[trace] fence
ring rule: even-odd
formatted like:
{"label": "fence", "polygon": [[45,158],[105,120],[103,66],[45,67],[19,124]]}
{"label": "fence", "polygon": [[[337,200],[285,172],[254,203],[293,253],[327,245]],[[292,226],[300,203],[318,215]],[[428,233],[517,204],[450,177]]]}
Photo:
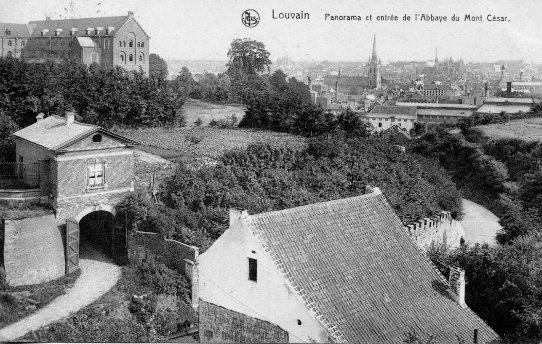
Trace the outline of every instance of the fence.
{"label": "fence", "polygon": [[40,182],[40,176],[39,163],[28,163],[6,162],[2,162],[0,165],[0,189],[28,189],[39,188]]}

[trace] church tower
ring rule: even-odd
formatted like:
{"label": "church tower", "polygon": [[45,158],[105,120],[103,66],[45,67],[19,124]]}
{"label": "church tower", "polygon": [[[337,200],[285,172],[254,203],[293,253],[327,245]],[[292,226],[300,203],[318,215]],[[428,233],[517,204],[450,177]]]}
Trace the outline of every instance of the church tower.
{"label": "church tower", "polygon": [[373,48],[371,57],[368,63],[368,72],[369,86],[372,88],[377,88],[377,89],[381,88],[381,64],[376,52],[376,35],[374,35],[373,44]]}

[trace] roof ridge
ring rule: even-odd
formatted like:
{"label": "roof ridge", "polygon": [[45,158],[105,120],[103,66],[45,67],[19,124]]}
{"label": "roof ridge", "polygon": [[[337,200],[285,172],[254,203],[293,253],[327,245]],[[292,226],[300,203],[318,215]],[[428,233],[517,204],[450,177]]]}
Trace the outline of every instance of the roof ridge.
{"label": "roof ridge", "polygon": [[61,19],[37,20],[29,21],[29,23],[37,23],[46,22],[61,21],[80,20],[98,19],[109,18],[120,18],[124,17],[128,18],[130,16],[128,15],[121,15],[117,16],[105,16],[95,17],[75,18],[65,18]]}
{"label": "roof ridge", "polygon": [[254,219],[272,215],[293,213],[301,209],[313,208],[314,207],[319,207],[338,204],[356,200],[358,199],[376,197],[382,194],[381,190],[377,187],[373,187],[372,192],[360,195],[332,200],[313,203],[291,208],[290,208],[262,213],[257,214],[249,215],[249,218]]}

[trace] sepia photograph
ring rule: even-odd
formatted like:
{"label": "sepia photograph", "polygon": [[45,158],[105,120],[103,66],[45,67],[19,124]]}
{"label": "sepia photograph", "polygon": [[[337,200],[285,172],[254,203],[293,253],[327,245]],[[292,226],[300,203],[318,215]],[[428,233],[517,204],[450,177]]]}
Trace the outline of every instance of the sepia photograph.
{"label": "sepia photograph", "polygon": [[272,0],[0,0],[0,342],[251,343],[484,344],[542,344],[542,3],[537,0],[425,0],[413,1],[391,0]]}

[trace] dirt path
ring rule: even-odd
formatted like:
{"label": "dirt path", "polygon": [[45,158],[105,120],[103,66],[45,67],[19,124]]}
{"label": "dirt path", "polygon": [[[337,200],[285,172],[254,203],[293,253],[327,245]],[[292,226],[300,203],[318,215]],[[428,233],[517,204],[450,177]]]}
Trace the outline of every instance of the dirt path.
{"label": "dirt path", "polygon": [[82,251],[80,259],[81,274],[71,289],[65,294],[55,299],[49,304],[35,313],[12,324],[7,326],[0,330],[0,342],[14,341],[29,332],[35,330],[66,317],[98,299],[115,285],[121,274],[121,268],[113,263],[101,253],[91,248],[81,247]]}
{"label": "dirt path", "polygon": [[484,207],[467,199],[463,199],[463,205],[465,213],[464,219],[460,221],[465,229],[465,242],[473,244],[477,242],[481,244],[485,242],[492,246],[497,245],[496,238],[496,233],[501,227],[498,222],[499,218],[490,211]]}

